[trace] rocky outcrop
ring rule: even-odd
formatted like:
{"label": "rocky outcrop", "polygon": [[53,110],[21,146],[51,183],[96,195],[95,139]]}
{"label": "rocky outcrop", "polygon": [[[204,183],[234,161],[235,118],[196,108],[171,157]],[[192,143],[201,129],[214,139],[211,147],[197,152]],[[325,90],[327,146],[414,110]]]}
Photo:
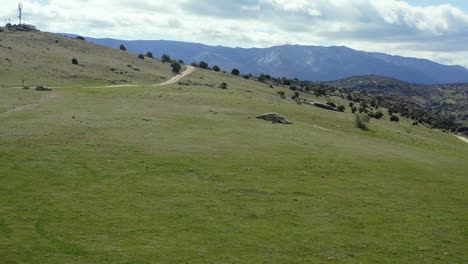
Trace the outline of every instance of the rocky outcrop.
{"label": "rocky outcrop", "polygon": [[39,32],[39,31],[35,26],[31,25],[23,24],[16,25],[10,24],[8,24],[4,27],[0,27],[0,32],[3,31],[20,32],[18,31],[27,32]]}
{"label": "rocky outcrop", "polygon": [[293,124],[293,123],[287,120],[283,117],[277,113],[268,113],[255,117],[258,119],[267,120],[265,121],[270,121],[275,124],[277,123],[282,124]]}
{"label": "rocky outcrop", "polygon": [[320,103],[316,102],[303,102],[303,103],[317,107],[323,109],[333,111],[339,111],[336,108],[327,104]]}

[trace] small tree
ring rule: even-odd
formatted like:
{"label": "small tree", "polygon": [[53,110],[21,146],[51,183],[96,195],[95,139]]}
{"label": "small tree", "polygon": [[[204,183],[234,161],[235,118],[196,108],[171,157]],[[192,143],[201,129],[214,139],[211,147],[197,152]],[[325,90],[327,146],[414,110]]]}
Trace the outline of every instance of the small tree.
{"label": "small tree", "polygon": [[214,67],[213,65],[213,69],[215,72],[219,72],[220,70],[220,69],[216,64]]}
{"label": "small tree", "polygon": [[395,115],[392,115],[390,119],[392,122],[399,122],[399,118]]}
{"label": "small tree", "polygon": [[234,68],[231,73],[232,75],[239,76],[240,75],[240,71],[238,69]]}
{"label": "small tree", "polygon": [[139,54],[138,57],[139,59],[144,60],[144,55],[143,54]]}
{"label": "small tree", "polygon": [[357,111],[358,110],[357,107],[353,106],[352,109],[351,109],[353,114],[355,114]]}
{"label": "small tree", "polygon": [[178,62],[174,61],[171,65],[172,69],[172,71],[176,73],[180,73],[181,67],[181,66]]}
{"label": "small tree", "polygon": [[206,61],[202,61],[200,62],[199,63],[199,67],[203,69],[207,69],[209,67],[208,63],[204,62]]}
{"label": "small tree", "polygon": [[384,115],[381,111],[377,111],[374,115],[374,118],[379,119],[381,119]]}
{"label": "small tree", "polygon": [[76,39],[82,40],[85,41],[85,38],[81,36],[77,36]]}
{"label": "small tree", "polygon": [[120,50],[124,51],[128,50],[126,48],[122,43],[120,46]]}
{"label": "small tree", "polygon": [[181,59],[179,59],[178,62],[180,64],[185,64],[183,60]]}
{"label": "small tree", "polygon": [[338,111],[340,112],[344,112],[346,109],[347,108],[343,105],[339,105],[341,106],[338,106]]}
{"label": "small tree", "polygon": [[79,64],[78,60],[75,58],[72,59],[72,64],[77,65]]}
{"label": "small tree", "polygon": [[161,58],[162,62],[165,63],[167,62],[168,63],[172,61],[172,60],[169,55],[165,54],[163,54]]}
{"label": "small tree", "polygon": [[148,51],[146,55],[146,56],[150,58],[154,58],[152,52]]}
{"label": "small tree", "polygon": [[191,66],[196,67],[198,67],[198,63],[197,62],[193,62],[192,61]]}

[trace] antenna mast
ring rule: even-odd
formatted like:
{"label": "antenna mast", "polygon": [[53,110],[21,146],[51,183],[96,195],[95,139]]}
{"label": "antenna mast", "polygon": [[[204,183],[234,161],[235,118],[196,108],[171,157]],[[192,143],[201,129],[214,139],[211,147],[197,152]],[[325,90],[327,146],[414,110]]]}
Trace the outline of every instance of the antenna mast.
{"label": "antenna mast", "polygon": [[23,7],[21,2],[20,1],[18,6],[19,14],[19,25],[21,25],[22,19],[22,11]]}

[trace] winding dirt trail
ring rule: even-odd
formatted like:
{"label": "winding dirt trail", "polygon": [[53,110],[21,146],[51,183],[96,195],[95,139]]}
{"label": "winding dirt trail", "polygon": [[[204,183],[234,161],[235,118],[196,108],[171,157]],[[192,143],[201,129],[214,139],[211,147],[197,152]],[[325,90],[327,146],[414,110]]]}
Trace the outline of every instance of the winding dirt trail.
{"label": "winding dirt trail", "polygon": [[[48,100],[60,96],[57,94],[52,92],[48,92],[43,96],[41,97],[38,103],[24,105],[15,107],[15,108],[5,112],[0,113],[0,117],[5,116],[12,113],[22,111],[31,110],[37,107],[42,103]],[[163,86],[172,84],[176,83],[183,78],[188,76],[192,74],[194,70],[194,66],[187,65],[187,69],[183,72],[166,81],[162,83],[151,85],[154,86]],[[130,87],[145,86],[143,85],[111,85],[107,86],[85,87],[83,88],[111,88],[126,87]],[[60,89],[66,87],[53,87],[53,89]],[[22,87],[12,87],[15,88],[22,89]]]}
{"label": "winding dirt trail", "polygon": [[[187,65],[187,69],[183,72],[166,81],[162,83],[156,84],[151,85],[154,86],[163,86],[172,84],[176,83],[183,78],[192,74],[194,70],[194,67],[189,65]],[[123,85],[116,85],[102,86],[90,87],[93,88],[111,88],[126,87],[130,87],[145,86],[143,85],[137,85],[125,84]]]}
{"label": "winding dirt trail", "polygon": [[455,136],[466,143],[468,143],[468,139],[462,136],[459,136],[457,135]]}

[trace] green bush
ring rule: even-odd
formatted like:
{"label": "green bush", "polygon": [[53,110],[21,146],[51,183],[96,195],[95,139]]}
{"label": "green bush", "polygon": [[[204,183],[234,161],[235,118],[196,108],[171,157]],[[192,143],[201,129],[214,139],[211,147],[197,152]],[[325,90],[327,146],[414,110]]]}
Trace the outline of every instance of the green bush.
{"label": "green bush", "polygon": [[171,65],[172,69],[172,71],[176,73],[180,73],[181,68],[182,68],[180,64],[178,62],[174,61]]}
{"label": "green bush", "polygon": [[139,54],[138,57],[140,59],[144,60],[144,55],[143,54]]}
{"label": "green bush", "polygon": [[154,58],[152,52],[150,52],[148,51],[146,55],[146,56],[150,58]]}
{"label": "green bush", "polygon": [[172,60],[170,56],[166,54],[163,54],[161,58],[162,62],[165,63],[170,63]]}
{"label": "green bush", "polygon": [[240,71],[238,69],[234,68],[231,73],[232,75],[239,76],[240,75]]}
{"label": "green bush", "polygon": [[206,69],[208,69],[209,66],[208,63],[204,62],[206,61],[202,61],[200,62],[199,63],[199,68]]}
{"label": "green bush", "polygon": [[216,64],[214,67],[213,65],[213,69],[215,72],[219,72],[220,70],[220,69]]}
{"label": "green bush", "polygon": [[78,60],[75,58],[72,59],[72,64],[77,65],[79,64]]}
{"label": "green bush", "polygon": [[392,115],[390,119],[392,122],[399,122],[399,118],[395,115]]}
{"label": "green bush", "polygon": [[128,50],[126,48],[122,43],[120,46],[120,50],[124,51]]}
{"label": "green bush", "polygon": [[347,109],[346,108],[344,105],[340,105],[339,107],[338,105],[338,111],[343,112]]}
{"label": "green bush", "polygon": [[77,36],[76,39],[82,40],[85,41],[85,38],[81,36]]}

